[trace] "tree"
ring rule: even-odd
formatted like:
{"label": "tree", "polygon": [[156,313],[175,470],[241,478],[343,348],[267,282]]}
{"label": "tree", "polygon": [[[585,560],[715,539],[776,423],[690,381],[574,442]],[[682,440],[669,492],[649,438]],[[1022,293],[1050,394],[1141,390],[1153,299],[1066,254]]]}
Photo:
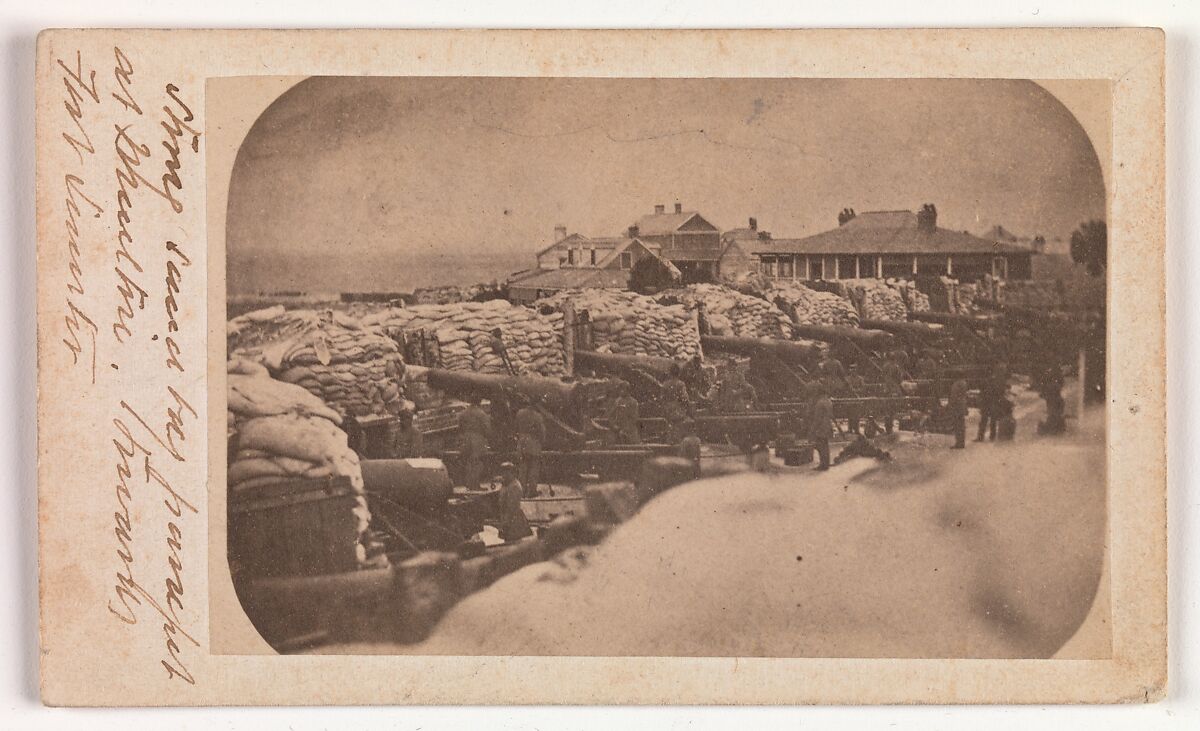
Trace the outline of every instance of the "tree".
{"label": "tree", "polygon": [[657,257],[651,256],[646,256],[635,263],[631,269],[629,287],[634,291],[641,294],[651,293],[659,291],[670,286],[674,280],[672,273],[667,264]]}
{"label": "tree", "polygon": [[1107,251],[1107,232],[1106,223],[1102,220],[1091,220],[1081,224],[1079,228],[1071,234],[1070,249],[1071,257],[1074,262],[1084,264],[1089,274],[1096,276],[1104,272],[1106,267]]}

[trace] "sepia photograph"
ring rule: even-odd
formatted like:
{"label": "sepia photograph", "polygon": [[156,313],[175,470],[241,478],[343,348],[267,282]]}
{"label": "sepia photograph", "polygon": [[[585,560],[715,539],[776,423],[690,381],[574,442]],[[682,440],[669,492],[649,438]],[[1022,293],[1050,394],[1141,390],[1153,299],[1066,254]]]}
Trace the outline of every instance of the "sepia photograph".
{"label": "sepia photograph", "polygon": [[[1166,561],[1181,515],[1168,511],[1168,363],[1167,286],[1187,269],[1167,240],[1166,36],[1156,28],[1056,28],[749,30],[51,29],[36,37],[36,351],[36,412],[37,570],[23,596],[36,603],[38,696],[45,706],[405,706],[490,714],[499,706],[744,706],[840,715],[840,706],[1134,704],[1166,713],[1179,689],[1173,606],[1189,601],[1186,565]],[[851,709],[893,724],[897,708]],[[927,709],[952,726],[959,710]],[[317,712],[302,725],[341,723]]]}
{"label": "sepia photograph", "polygon": [[228,568],[241,610],[276,653],[339,654],[860,658],[1111,658],[1106,459],[1106,281],[1111,92],[1108,80],[914,79],[342,77],[209,79],[210,124],[247,129],[234,150],[225,221],[227,419],[224,482]]}

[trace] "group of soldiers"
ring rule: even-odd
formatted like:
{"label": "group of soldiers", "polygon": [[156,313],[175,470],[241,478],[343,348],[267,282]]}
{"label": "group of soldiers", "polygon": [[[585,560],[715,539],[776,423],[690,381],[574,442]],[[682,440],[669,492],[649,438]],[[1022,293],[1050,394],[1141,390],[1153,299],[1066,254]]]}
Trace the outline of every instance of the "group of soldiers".
{"label": "group of soldiers", "polygon": [[[980,389],[978,404],[979,422],[975,442],[981,442],[987,439],[995,442],[999,431],[1001,440],[1012,439],[1015,426],[1013,419],[1013,403],[1008,397],[1008,367],[1002,363],[996,365],[992,373]],[[949,412],[953,421],[954,449],[964,449],[966,445],[966,420],[969,412],[968,397],[969,387],[965,379],[958,379],[951,385],[948,402]]]}
{"label": "group of soldiers", "polygon": [[[490,415],[476,396],[460,417],[462,481],[469,486],[480,485],[490,451],[498,448],[513,455],[511,482],[521,485],[521,497],[537,497],[541,483],[543,448],[547,439],[546,404],[503,393],[491,402]],[[696,436],[695,420],[697,404],[704,401],[720,414],[753,413],[758,397],[743,368],[731,366],[710,390],[694,380],[691,387],[684,381],[683,367],[675,366],[661,383],[648,409],[668,425],[664,438],[674,444]],[[837,358],[830,354],[821,359],[802,387],[805,417],[803,434],[813,446],[818,457],[818,471],[830,468],[830,441],[835,432],[842,430],[833,414],[833,398],[866,395],[868,382],[855,364],[848,368]],[[622,445],[642,444],[644,405],[634,395],[629,383],[616,379],[603,407],[603,443]],[[1011,438],[1012,404],[1007,395],[1008,368],[999,363],[981,390],[978,405],[980,417],[976,440]],[[902,397],[904,382],[912,373],[918,377],[935,377],[942,366],[937,353],[926,353],[913,365],[906,350],[898,349],[883,353],[876,370],[881,389],[874,389],[873,396]],[[856,413],[847,418],[849,433],[869,440],[880,432],[893,433],[897,418],[886,398],[864,400],[876,404],[883,413]],[[969,383],[960,378],[949,387],[948,412],[956,450],[966,448]],[[419,435],[407,419],[401,426],[402,440],[415,457],[420,454]],[[1053,393],[1052,376],[1043,377],[1046,393]],[[519,399],[524,403],[513,413],[512,404]]]}
{"label": "group of soldiers", "polygon": [[509,437],[515,440],[513,478],[521,484],[523,497],[535,497],[540,493],[542,453],[547,431],[545,419],[537,403],[527,402],[510,417],[511,404],[504,398],[492,402],[493,409],[502,420],[503,428],[497,431],[491,414],[482,407],[480,396],[472,396],[467,407],[459,416],[459,429],[461,440],[462,480],[467,487],[478,487],[485,475],[485,469],[490,448]]}

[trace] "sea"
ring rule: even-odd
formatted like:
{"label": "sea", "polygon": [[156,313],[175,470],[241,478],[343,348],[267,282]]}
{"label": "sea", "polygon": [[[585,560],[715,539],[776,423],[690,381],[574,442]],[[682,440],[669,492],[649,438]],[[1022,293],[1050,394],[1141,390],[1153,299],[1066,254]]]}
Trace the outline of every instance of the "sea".
{"label": "sea", "polygon": [[231,252],[227,267],[227,292],[231,295],[289,292],[311,294],[338,293],[407,293],[419,288],[449,285],[463,286],[492,282],[503,283],[510,274],[536,266],[534,252],[482,250],[474,252],[445,253],[421,251],[403,253],[375,252],[364,254],[295,254],[238,256]]}

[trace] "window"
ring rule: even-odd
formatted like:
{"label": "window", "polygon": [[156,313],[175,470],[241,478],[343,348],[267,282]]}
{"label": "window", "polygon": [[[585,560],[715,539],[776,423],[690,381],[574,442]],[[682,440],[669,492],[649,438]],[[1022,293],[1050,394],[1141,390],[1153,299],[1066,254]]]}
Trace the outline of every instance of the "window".
{"label": "window", "polygon": [[884,278],[908,278],[912,277],[913,260],[912,256],[908,255],[886,255],[882,257],[882,274]]}
{"label": "window", "polygon": [[784,257],[779,259],[778,264],[778,274],[780,278],[792,278],[794,267],[793,268],[794,261],[792,257]]}
{"label": "window", "polygon": [[568,257],[567,261],[569,265],[576,265],[576,253],[575,249],[568,249]]}
{"label": "window", "polygon": [[962,254],[953,256],[953,277],[960,282],[976,282],[990,271],[991,263],[987,255],[972,255]]}
{"label": "window", "polygon": [[1003,257],[994,257],[992,261],[992,276],[1002,279],[1007,279],[1008,275],[1007,259]]}
{"label": "window", "polygon": [[620,256],[620,265],[621,269],[631,269],[632,265],[632,252],[623,252]]}
{"label": "window", "polygon": [[857,257],[852,255],[839,255],[837,258],[837,276],[841,279],[849,279],[856,278],[855,268]]}
{"label": "window", "polygon": [[947,275],[947,270],[948,260],[946,256],[937,255],[927,256],[918,256],[918,262],[917,271],[919,275]]}
{"label": "window", "polygon": [[761,260],[761,272],[764,276],[771,277],[775,277],[775,261],[774,257],[763,257]]}
{"label": "window", "polygon": [[809,257],[809,279],[814,280],[819,280],[824,279],[824,259],[818,256],[816,257]]}
{"label": "window", "polygon": [[590,264],[595,267],[597,260],[596,249],[592,248],[590,251]]}

